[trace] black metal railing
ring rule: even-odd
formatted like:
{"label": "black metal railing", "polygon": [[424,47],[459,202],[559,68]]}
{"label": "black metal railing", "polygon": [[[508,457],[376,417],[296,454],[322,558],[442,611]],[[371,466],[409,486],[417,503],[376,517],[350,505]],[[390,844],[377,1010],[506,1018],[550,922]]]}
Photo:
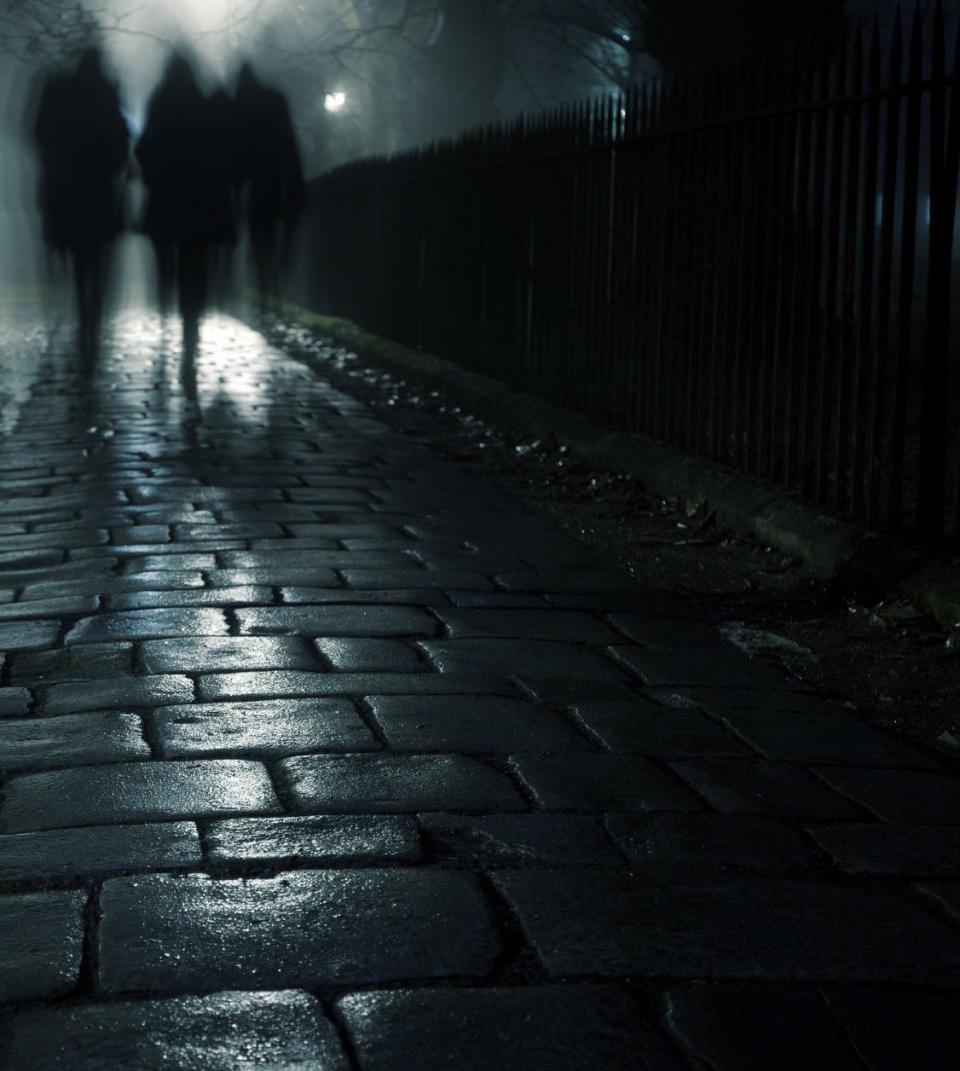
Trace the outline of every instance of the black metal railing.
{"label": "black metal railing", "polygon": [[850,31],[846,39],[748,57],[734,71],[703,73],[474,132],[399,156],[355,162],[320,178],[312,190],[309,236],[312,302],[388,337],[439,355],[598,418],[750,473],[820,506],[876,527],[955,543],[960,532],[960,400],[954,265],[960,116],[956,87],[960,42],[938,4],[934,14]]}

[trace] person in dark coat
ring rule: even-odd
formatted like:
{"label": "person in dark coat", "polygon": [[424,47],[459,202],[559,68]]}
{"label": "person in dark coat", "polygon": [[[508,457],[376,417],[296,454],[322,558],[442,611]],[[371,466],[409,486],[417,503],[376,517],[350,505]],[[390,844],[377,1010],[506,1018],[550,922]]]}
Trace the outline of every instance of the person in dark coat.
{"label": "person in dark coat", "polygon": [[91,46],[83,51],[73,73],[48,76],[41,90],[33,130],[40,166],[38,197],[45,242],[54,253],[66,255],[71,260],[79,324],[79,351],[89,373],[93,371],[97,355],[113,243],[123,226],[123,180],[129,159],[129,133],[115,85],[103,74],[101,51]]}
{"label": "person in dark coat", "polygon": [[223,301],[228,297],[232,259],[238,236],[238,201],[240,190],[238,121],[235,101],[223,87],[218,87],[209,96],[206,103],[211,165],[210,172],[211,191],[210,195],[211,213],[208,223],[211,298],[215,301]]}
{"label": "person in dark coat", "polygon": [[143,226],[154,246],[157,259],[162,306],[175,290],[183,328],[182,380],[186,397],[195,401],[195,357],[199,339],[199,325],[208,297],[210,249],[215,242],[228,239],[232,230],[229,182],[224,176],[224,165],[215,113],[201,89],[189,60],[177,53],[169,61],[160,83],[149,100],[145,128],[135,150],[148,194]]}
{"label": "person in dark coat", "polygon": [[281,92],[262,83],[248,62],[240,70],[235,97],[238,116],[240,177],[244,212],[261,300],[270,295],[276,295],[282,270],[288,254],[292,233],[304,201],[304,180],[300,155],[287,101]]}

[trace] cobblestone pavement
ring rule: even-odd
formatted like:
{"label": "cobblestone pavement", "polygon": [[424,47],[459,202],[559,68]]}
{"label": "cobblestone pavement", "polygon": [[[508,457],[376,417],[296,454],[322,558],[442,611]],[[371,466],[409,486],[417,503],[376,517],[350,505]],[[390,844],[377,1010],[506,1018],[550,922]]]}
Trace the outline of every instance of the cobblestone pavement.
{"label": "cobblestone pavement", "polygon": [[52,356],[21,422],[0,445],[0,883],[1,1068],[6,1070],[127,1068],[496,1069],[926,1069],[956,1067],[960,932],[960,780],[932,756],[838,712],[829,702],[683,616],[681,599],[642,590],[547,522],[376,419],[366,409],[225,316],[206,323],[197,416],[170,381],[177,362],[155,319],[133,314],[122,320],[96,390],[79,393],[62,357]]}

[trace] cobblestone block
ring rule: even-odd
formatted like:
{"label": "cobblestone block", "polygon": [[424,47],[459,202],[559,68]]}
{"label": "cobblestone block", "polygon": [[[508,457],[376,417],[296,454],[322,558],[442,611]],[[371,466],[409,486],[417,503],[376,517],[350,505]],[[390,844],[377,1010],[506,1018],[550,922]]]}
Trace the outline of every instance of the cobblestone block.
{"label": "cobblestone block", "polygon": [[451,638],[487,638],[512,637],[524,640],[534,639],[573,643],[607,644],[616,643],[619,637],[608,625],[588,614],[544,609],[452,609],[439,611],[437,615]]}
{"label": "cobblestone block", "polygon": [[[311,506],[275,502],[263,505],[249,504],[245,506],[231,506],[228,512],[220,511],[226,519],[233,523],[255,523],[266,520],[289,526],[296,522],[318,522],[321,514],[317,509]],[[337,510],[336,519],[343,520],[343,515]]]}
{"label": "cobblestone block", "polygon": [[314,641],[316,648],[331,670],[338,672],[389,672],[393,673],[428,672],[429,668],[421,659],[417,651],[401,640],[350,638],[331,638]]}
{"label": "cobblestone block", "polygon": [[18,716],[28,714],[32,700],[31,694],[28,689],[24,688],[10,687],[12,688],[0,688],[0,717]]}
{"label": "cobblestone block", "polygon": [[213,674],[199,678],[199,692],[202,699],[214,701],[220,700],[283,697],[335,696],[342,695],[437,694],[465,695],[472,694],[501,695],[516,695],[516,689],[506,679],[483,674],[335,673],[320,673],[266,671],[246,673]]}
{"label": "cobblestone block", "polygon": [[337,1006],[365,1071],[453,1071],[499,1071],[506,1068],[522,1068],[526,1071],[634,1071],[681,1071],[682,1065],[663,1038],[644,1020],[636,1003],[621,990],[611,986],[571,985],[560,987],[413,989],[356,993],[341,999]]}
{"label": "cobblestone block", "polygon": [[845,716],[794,712],[788,715],[759,710],[725,710],[721,716],[725,722],[762,754],[771,759],[783,759],[801,762],[889,766],[924,769],[936,767],[932,761],[911,746],[876,729]]}
{"label": "cobblestone block", "polygon": [[157,675],[149,677],[136,677],[60,683],[51,685],[42,691],[42,709],[45,714],[77,713],[86,711],[149,707],[189,702],[194,698],[194,684],[187,676],[171,675]]}
{"label": "cobblestone block", "polygon": [[103,614],[78,621],[65,637],[65,644],[118,640],[141,640],[179,636],[198,636],[227,634],[227,625],[223,613],[212,609],[183,609],[161,610],[142,610]]}
{"label": "cobblestone block", "polygon": [[184,480],[178,479],[170,485],[160,481],[148,481],[130,491],[130,501],[136,504],[150,505],[182,502],[209,505],[211,509],[219,509],[226,500],[233,503],[281,503],[284,499],[280,488],[248,486],[244,487],[226,487],[210,485],[187,484]]}
{"label": "cobblestone block", "polygon": [[524,693],[538,701],[558,707],[568,707],[579,702],[603,701],[608,702],[635,702],[637,697],[626,681],[592,679],[580,680],[574,677],[551,678],[547,677],[535,678],[520,674],[517,679]]}
{"label": "cobblestone block", "polygon": [[578,679],[625,680],[621,670],[600,651],[579,645],[532,640],[519,645],[516,640],[498,639],[461,639],[423,642],[421,646],[435,666],[442,672],[478,672],[507,675],[519,674],[534,677],[554,678],[569,677]]}
{"label": "cobblestone block", "polygon": [[213,817],[260,812],[273,815],[281,810],[264,767],[258,762],[226,759],[211,761],[142,762],[75,768],[16,776],[8,781],[0,817],[0,832],[14,833],[83,826],[171,820],[196,817]]}
{"label": "cobblestone block", "polygon": [[283,536],[283,528],[278,524],[267,521],[260,522],[195,524],[191,523],[182,523],[174,525],[174,535],[176,540],[197,541],[213,540],[218,541],[243,540]]}
{"label": "cobblestone block", "polygon": [[703,686],[717,688],[761,687],[772,690],[791,690],[793,681],[771,665],[741,654],[732,647],[726,652],[719,651],[715,653],[706,650],[690,654],[661,650],[653,650],[638,646],[615,646],[610,651],[618,662],[637,676],[648,686]]}
{"label": "cobblestone block", "polygon": [[24,589],[22,596],[24,600],[55,598],[92,594],[106,596],[128,592],[178,590],[204,587],[203,576],[198,572],[154,572],[120,576],[110,575],[97,578],[51,582],[46,581],[31,583]]}
{"label": "cobblestone block", "polygon": [[65,549],[104,544],[108,542],[108,534],[105,530],[97,528],[71,528],[58,531],[36,531],[30,534],[20,533],[0,538],[0,549],[6,551],[27,550],[41,548]]}
{"label": "cobblestone block", "polygon": [[823,862],[816,850],[796,831],[773,817],[733,815],[695,814],[609,814],[605,821],[608,832],[638,873],[661,879],[667,875],[714,877],[746,871],[765,872],[800,872],[823,868]]}
{"label": "cobblestone block", "polygon": [[270,605],[273,601],[273,589],[268,587],[245,586],[233,588],[174,590],[170,591],[143,591],[111,595],[108,608],[112,611],[150,609],[173,609],[181,607],[201,607],[222,608],[251,605]]}
{"label": "cobblestone block", "polygon": [[189,503],[177,505],[166,504],[147,506],[128,505],[121,509],[103,510],[80,510],[80,517],[87,523],[98,523],[113,528],[128,527],[134,524],[144,525],[157,523],[169,526],[181,522],[194,522],[201,523],[205,520],[212,523],[214,519],[213,515],[206,511],[193,509]]}
{"label": "cobblestone block", "polygon": [[600,613],[635,612],[648,616],[683,619],[689,618],[691,612],[689,597],[678,593],[637,589],[617,592],[611,591],[592,593],[546,593],[545,597],[550,604],[561,609],[577,609]]}
{"label": "cobblestone block", "polygon": [[35,769],[149,758],[150,750],[143,738],[140,718],[133,714],[113,713],[87,714],[25,719],[10,719],[0,722],[0,770]]}
{"label": "cobblestone block", "polygon": [[278,770],[297,809],[307,813],[412,813],[419,811],[505,811],[524,810],[526,806],[509,779],[504,774],[471,758],[449,755],[394,756],[390,755],[304,756],[280,761]]}
{"label": "cobblestone block", "polygon": [[711,986],[692,989],[673,989],[664,996],[664,1015],[668,1029],[695,1061],[718,1071],[766,1071],[774,1066],[780,1071],[809,1071],[814,1068],[828,1068],[832,1071],[863,1071],[863,1065],[844,1033],[817,992],[811,989]]}
{"label": "cobblestone block", "polygon": [[890,821],[918,825],[960,825],[960,780],[957,776],[907,770],[829,767],[820,767],[817,772],[824,781],[882,818]]}
{"label": "cobblestone block", "polygon": [[142,645],[140,654],[143,666],[150,673],[193,673],[219,671],[268,669],[290,670],[319,668],[320,662],[311,646],[299,638],[208,636],[147,641]]}
{"label": "cobblestone block", "polygon": [[476,869],[531,866],[624,866],[624,860],[605,836],[597,819],[583,815],[533,814],[507,814],[475,816],[438,813],[420,815],[419,819],[432,857],[443,863],[453,862]]}
{"label": "cobblestone block", "polygon": [[220,568],[207,572],[212,587],[230,587],[251,585],[282,586],[297,586],[321,588],[338,588],[343,586],[334,569],[317,566],[313,568],[297,568],[286,566],[265,566],[257,568]]}
{"label": "cobblestone block", "polygon": [[88,595],[54,599],[40,599],[0,605],[0,622],[45,618],[58,618],[89,613],[97,610],[99,605],[99,597],[95,595]]}
{"label": "cobblestone block", "polygon": [[375,589],[361,591],[349,588],[328,589],[309,587],[281,587],[281,596],[283,603],[293,605],[333,605],[337,604],[370,605],[403,605],[419,607],[448,606],[448,600],[440,589],[393,589],[389,590]]}
{"label": "cobblestone block", "polygon": [[424,610],[412,607],[386,606],[340,606],[269,607],[237,610],[237,618],[241,633],[254,635],[277,634],[292,635],[359,637],[417,636],[432,636],[438,632],[437,621]]}
{"label": "cobblestone block", "polygon": [[282,990],[267,992],[224,992],[208,995],[30,1010],[20,1013],[11,1025],[10,1046],[5,1064],[7,1071],[104,1071],[108,1068],[135,1068],[139,1071],[234,1071],[240,1067],[275,1068],[310,1068],[319,1071],[348,1071],[350,1066],[343,1054],[333,1025],[325,1019],[316,999],[303,992]]}
{"label": "cobblestone block", "polygon": [[133,666],[133,647],[131,643],[80,644],[69,648],[61,648],[39,652],[22,653],[14,656],[11,662],[11,679],[13,683],[50,684],[68,681],[98,680],[131,675]]}
{"label": "cobblestone block", "polygon": [[629,639],[646,648],[665,649],[692,655],[705,650],[715,654],[719,651],[729,652],[731,648],[711,627],[694,620],[690,620],[686,609],[680,608],[679,619],[661,616],[631,612],[614,612],[610,618],[611,623]]}
{"label": "cobblestone block", "polygon": [[7,521],[19,515],[33,519],[60,512],[71,512],[78,509],[96,506],[123,505],[129,500],[121,489],[92,492],[88,489],[53,492],[41,498],[35,497],[9,497],[0,504],[0,513]]}
{"label": "cobblestone block", "polygon": [[43,548],[38,548],[23,550],[0,550],[0,569],[7,570],[34,568],[40,568],[61,563],[64,559],[65,553],[63,549]]}
{"label": "cobblestone block", "polygon": [[127,527],[115,528],[111,534],[111,541],[113,545],[118,547],[148,544],[167,543],[171,542],[171,531],[169,525],[158,525],[137,524]]}
{"label": "cobblestone block", "polygon": [[349,538],[375,538],[388,537],[401,534],[398,526],[371,518],[371,520],[346,523],[330,522],[293,522],[285,526],[293,537],[323,538],[339,541]]}
{"label": "cobblestone block", "polygon": [[[758,687],[754,688],[671,687],[667,686],[646,687],[643,692],[662,705],[670,707],[700,709],[712,714],[722,715],[731,710],[759,710],[771,713],[794,713],[832,714],[836,712],[835,706],[818,696],[805,690],[788,691]],[[802,682],[796,682],[798,690],[804,688]]]}
{"label": "cobblestone block", "polygon": [[395,750],[420,752],[433,751],[488,753],[578,751],[592,751],[595,747],[559,715],[543,707],[504,697],[382,696],[370,700],[372,712],[389,746]]}
{"label": "cobblestone block", "polygon": [[216,555],[211,553],[167,553],[147,555],[140,557],[129,556],[124,565],[124,574],[128,575],[142,572],[183,571],[209,571],[215,569],[218,564]]}
{"label": "cobblestone block", "polygon": [[495,578],[499,586],[509,592],[529,592],[545,594],[587,594],[592,595],[606,593],[620,594],[636,584],[626,573],[610,571],[592,571],[586,568],[552,574],[540,574],[517,571],[499,574]]}
{"label": "cobblestone block", "polygon": [[957,1016],[955,994],[923,992],[902,988],[851,987],[829,986],[820,990],[828,1006],[846,1031],[864,1063],[872,1071],[901,1071],[906,1068],[928,1071],[955,1071],[956,1059],[960,1051],[960,1021]]}
{"label": "cobblestone block", "polygon": [[0,571],[0,587],[6,587],[31,589],[35,587],[44,589],[42,597],[52,597],[62,594],[72,594],[76,592],[59,590],[59,585],[74,581],[88,581],[86,587],[96,593],[98,585],[90,581],[99,581],[102,586],[103,580],[111,576],[117,562],[116,558],[111,557],[87,561],[66,562],[60,565],[31,569],[7,569]]}
{"label": "cobblestone block", "polygon": [[0,623],[0,651],[27,651],[48,648],[55,643],[60,630],[60,621],[28,621],[20,622]]}
{"label": "cobblestone block", "polygon": [[372,472],[368,472],[362,475],[344,475],[320,472],[314,475],[305,472],[302,477],[304,482],[310,487],[325,488],[346,488],[366,490],[378,489],[384,487],[383,480]]}
{"label": "cobblestone block", "polygon": [[591,870],[570,869],[497,871],[492,878],[518,913],[523,928],[551,977],[586,975],[642,978],[739,979],[900,982],[953,985],[960,976],[960,936],[900,894],[791,879],[726,881],[685,885],[655,883],[615,870],[598,868]]}
{"label": "cobblestone block", "polygon": [[472,549],[452,552],[445,551],[437,552],[419,548],[415,544],[406,553],[406,565],[417,564],[432,570],[464,570],[474,574],[489,576],[499,572],[510,571],[534,570],[531,565],[518,555],[505,550],[496,550],[488,552],[480,552]]}
{"label": "cobblestone block", "polygon": [[82,881],[125,870],[139,871],[196,867],[202,862],[198,831],[194,822],[168,822],[145,825],[91,827],[0,835],[0,881]]}
{"label": "cobblestone block", "polygon": [[406,980],[485,976],[501,949],[484,901],[472,879],[462,874],[419,868],[293,871],[271,878],[217,881],[201,875],[180,877],[152,876],[107,881],[101,899],[103,918],[99,929],[101,982],[107,993],[146,990],[163,993],[259,984],[265,987],[347,985]]}
{"label": "cobblestone block", "polygon": [[80,892],[52,892],[0,897],[0,978],[0,1001],[46,999],[66,994],[76,985],[81,959],[83,928],[82,915],[88,893]]}
{"label": "cobblestone block", "polygon": [[368,551],[405,550],[416,546],[409,537],[400,533],[372,538],[348,538],[337,541],[335,545],[340,549],[351,551]]}
{"label": "cobblestone block", "polygon": [[205,838],[207,857],[214,864],[250,864],[348,866],[376,862],[418,862],[422,855],[419,831],[412,818],[401,816],[358,816],[319,815],[273,818],[250,818],[219,821],[209,824]]}
{"label": "cobblestone block", "polygon": [[354,568],[359,566],[382,568],[402,568],[411,566],[411,560],[401,551],[375,551],[361,552],[337,550],[296,549],[291,541],[277,541],[282,548],[284,542],[288,543],[288,549],[274,549],[259,551],[230,551],[221,555],[225,567],[233,569],[287,568],[304,570]]}
{"label": "cobblestone block", "polygon": [[573,704],[571,710],[584,729],[607,750],[622,753],[639,753],[659,756],[708,755],[750,755],[751,751],[730,732],[719,726],[698,711],[664,708],[640,698],[629,702],[586,702]]}
{"label": "cobblestone block", "polygon": [[639,757],[604,754],[579,754],[569,753],[555,756],[517,755],[511,758],[510,765],[540,807],[550,810],[584,811],[592,813],[607,811],[641,812],[650,811],[695,811],[701,809],[701,804],[689,789],[672,780],[647,761]]}
{"label": "cobblestone block", "polygon": [[248,541],[250,550],[267,555],[271,552],[310,551],[316,554],[320,552],[339,552],[343,550],[340,544],[332,540],[313,538],[298,539],[290,536],[285,537],[252,539]]}
{"label": "cobblestone block", "polygon": [[380,750],[380,746],[349,702],[333,699],[281,700],[240,704],[194,704],[162,708],[147,716],[165,758],[177,758],[202,755],[262,755],[281,756],[320,751],[346,752],[351,751]]}
{"label": "cobblestone block", "polygon": [[361,590],[383,588],[412,589],[416,588],[490,590],[494,587],[491,580],[479,573],[462,570],[410,568],[379,569],[375,568],[343,568],[341,572],[348,587]]}
{"label": "cobblestone block", "polygon": [[730,759],[704,759],[700,760],[671,760],[671,766],[717,810],[727,813],[764,814],[828,821],[860,821],[866,817],[864,810],[818,782],[807,772],[790,766]]}
{"label": "cobblestone block", "polygon": [[547,605],[541,595],[533,594],[524,594],[488,591],[454,591],[446,592],[447,598],[454,606],[469,609],[521,609],[525,608],[542,609]]}
{"label": "cobblestone block", "polygon": [[295,487],[289,489],[286,493],[290,501],[297,503],[305,503],[321,505],[353,505],[364,506],[370,504],[372,500],[370,494],[363,490],[348,488],[341,488]]}
{"label": "cobblestone block", "polygon": [[874,823],[809,827],[808,832],[833,859],[840,870],[857,875],[875,874],[909,876],[960,877],[960,827],[900,826]]}

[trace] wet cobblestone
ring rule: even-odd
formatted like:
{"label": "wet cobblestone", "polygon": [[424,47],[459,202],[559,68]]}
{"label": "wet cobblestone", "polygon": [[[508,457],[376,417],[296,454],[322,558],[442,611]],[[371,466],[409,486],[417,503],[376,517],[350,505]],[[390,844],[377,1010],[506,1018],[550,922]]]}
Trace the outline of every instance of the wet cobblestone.
{"label": "wet cobblestone", "polygon": [[953,1009],[960,984],[959,778],[940,760],[877,730],[693,620],[681,595],[647,591],[461,464],[397,429],[229,316],[204,322],[196,409],[185,404],[158,321],[139,313],[117,320],[95,384],[78,384],[69,352],[51,349],[44,383],[0,447],[0,1018],[4,1069],[321,1066],[335,1071],[632,1068],[654,1071],[812,1067],[940,1071],[957,1042]]}

